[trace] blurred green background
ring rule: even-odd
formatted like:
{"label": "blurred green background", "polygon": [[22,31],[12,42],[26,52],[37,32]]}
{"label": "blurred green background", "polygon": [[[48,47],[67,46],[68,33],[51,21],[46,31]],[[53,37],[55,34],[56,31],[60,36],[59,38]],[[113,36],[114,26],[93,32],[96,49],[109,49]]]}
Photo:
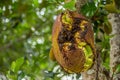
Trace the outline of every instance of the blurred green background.
{"label": "blurred green background", "polygon": [[[64,74],[59,75],[59,77],[55,75],[61,73],[59,66],[57,66],[56,62],[52,62],[49,58],[49,53],[51,46],[51,39],[52,27],[53,23],[56,18],[56,16],[64,10],[64,0],[0,0],[0,75],[2,75],[6,76],[6,78],[13,80],[23,80],[21,79],[29,80],[59,80],[61,75],[62,77],[63,75]],[[75,0],[73,0],[69,5],[65,5],[65,6],[74,5]]]}

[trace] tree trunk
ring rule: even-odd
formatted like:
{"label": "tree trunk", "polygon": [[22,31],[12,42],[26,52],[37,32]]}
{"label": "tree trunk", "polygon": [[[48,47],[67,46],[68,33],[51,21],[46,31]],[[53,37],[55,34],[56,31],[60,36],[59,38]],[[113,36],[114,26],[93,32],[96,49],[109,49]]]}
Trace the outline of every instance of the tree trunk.
{"label": "tree trunk", "polygon": [[[111,22],[112,26],[112,33],[110,34],[115,35],[111,38],[110,43],[111,47],[110,52],[110,76],[111,80],[120,80],[120,14],[116,13],[112,13],[111,15],[110,13],[108,17],[110,22]],[[120,11],[120,1],[118,0],[114,0],[116,9]]]}
{"label": "tree trunk", "polygon": [[110,34],[115,35],[111,38],[110,43],[111,47],[110,52],[110,74],[111,80],[120,80],[120,71],[118,72],[117,73],[117,69],[118,64],[120,68],[120,14],[114,14],[116,13],[112,14],[108,14],[110,15],[108,16],[110,23],[111,21],[112,27],[112,33]]}

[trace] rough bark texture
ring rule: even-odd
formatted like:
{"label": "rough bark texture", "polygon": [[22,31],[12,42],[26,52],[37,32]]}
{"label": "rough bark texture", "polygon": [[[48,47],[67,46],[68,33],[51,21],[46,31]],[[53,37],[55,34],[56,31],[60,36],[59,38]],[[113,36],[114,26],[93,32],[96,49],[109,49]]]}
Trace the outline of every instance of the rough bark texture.
{"label": "rough bark texture", "polygon": [[112,14],[108,14],[110,15],[108,16],[110,23],[111,21],[112,27],[112,33],[111,34],[115,36],[111,38],[110,43],[111,47],[110,52],[110,74],[111,80],[120,80],[120,72],[116,73],[116,67],[119,63],[120,66],[120,14],[114,14],[116,13]]}

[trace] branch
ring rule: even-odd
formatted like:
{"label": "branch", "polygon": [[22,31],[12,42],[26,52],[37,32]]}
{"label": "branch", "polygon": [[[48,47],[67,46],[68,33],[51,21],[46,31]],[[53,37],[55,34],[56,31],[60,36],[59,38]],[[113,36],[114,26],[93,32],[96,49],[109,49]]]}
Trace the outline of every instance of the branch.
{"label": "branch", "polygon": [[80,13],[81,8],[84,4],[88,2],[88,0],[77,0],[76,4],[76,8],[79,13]]}

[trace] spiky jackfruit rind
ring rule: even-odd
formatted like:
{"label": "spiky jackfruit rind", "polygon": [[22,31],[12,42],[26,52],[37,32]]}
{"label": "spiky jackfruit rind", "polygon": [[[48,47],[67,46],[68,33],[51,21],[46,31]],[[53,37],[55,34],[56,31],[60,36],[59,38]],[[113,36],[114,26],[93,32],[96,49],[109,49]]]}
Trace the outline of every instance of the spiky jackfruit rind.
{"label": "spiky jackfruit rind", "polygon": [[[67,11],[59,15],[56,20],[53,27],[52,36],[52,43],[53,51],[55,58],[59,64],[63,67],[63,69],[69,73],[80,73],[80,72],[88,70],[92,65],[93,63],[95,53],[94,48],[94,40],[92,28],[90,22],[83,16],[75,12],[71,11]],[[62,20],[63,18],[62,19],[63,15],[65,18],[65,15],[70,16],[68,20]],[[75,34],[77,32],[81,35],[76,37]],[[89,48],[86,46],[89,46],[92,52],[88,52],[90,51],[86,49]],[[69,45],[65,44],[68,42],[71,44]],[[67,23],[65,22],[63,21],[67,21]],[[82,29],[81,27],[82,24]],[[73,27],[68,27],[71,26]],[[70,21],[72,22],[69,22]]]}

